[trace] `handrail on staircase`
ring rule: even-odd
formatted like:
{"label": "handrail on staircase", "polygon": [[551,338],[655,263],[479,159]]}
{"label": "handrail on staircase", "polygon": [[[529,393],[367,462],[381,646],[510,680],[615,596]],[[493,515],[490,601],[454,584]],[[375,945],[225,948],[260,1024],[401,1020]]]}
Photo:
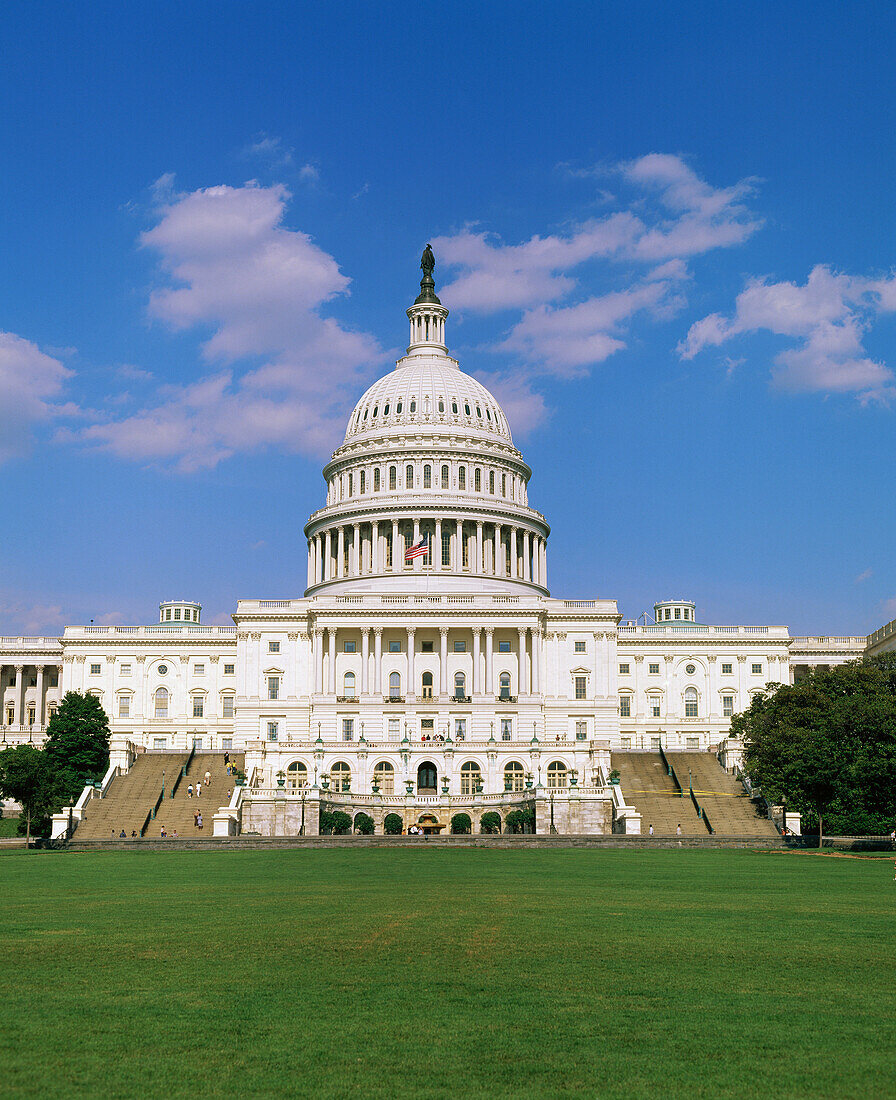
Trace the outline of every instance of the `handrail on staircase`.
{"label": "handrail on staircase", "polygon": [[193,748],[186,762],[181,766],[171,787],[170,798],[174,798],[177,789],[182,778],[184,778],[187,770],[192,760],[196,750],[195,742]]}
{"label": "handrail on staircase", "polygon": [[148,826],[155,818],[157,812],[164,799],[164,788],[162,788],[154,804],[149,811],[140,830],[140,836],[143,837]]}
{"label": "handrail on staircase", "polygon": [[677,789],[679,797],[684,797],[683,787],[676,774],[674,767],[668,758],[660,742],[660,753],[663,764],[666,768],[667,774],[673,781]]}

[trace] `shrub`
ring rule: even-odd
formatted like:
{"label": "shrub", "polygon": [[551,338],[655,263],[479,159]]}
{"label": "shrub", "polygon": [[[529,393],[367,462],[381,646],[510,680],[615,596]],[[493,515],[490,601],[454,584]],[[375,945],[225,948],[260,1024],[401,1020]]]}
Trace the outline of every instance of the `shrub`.
{"label": "shrub", "polygon": [[393,813],[389,813],[384,820],[384,831],[386,835],[401,835],[403,828],[403,821],[400,815]]}
{"label": "shrub", "polygon": [[465,813],[457,813],[451,818],[450,827],[451,834],[467,834],[471,833],[472,823],[470,816]]}
{"label": "shrub", "polygon": [[505,830],[515,833],[535,832],[535,815],[534,808],[530,805],[522,810],[514,810],[508,813],[505,819]]}
{"label": "shrub", "polygon": [[480,821],[480,832],[492,834],[501,832],[501,817],[496,811],[490,811],[483,814]]}
{"label": "shrub", "polygon": [[373,835],[375,826],[373,818],[365,812],[360,812],[354,817],[354,832],[364,835]]}
{"label": "shrub", "polygon": [[344,835],[350,833],[352,828],[352,820],[349,814],[343,811],[337,811],[332,815],[333,821],[333,831],[334,835]]}

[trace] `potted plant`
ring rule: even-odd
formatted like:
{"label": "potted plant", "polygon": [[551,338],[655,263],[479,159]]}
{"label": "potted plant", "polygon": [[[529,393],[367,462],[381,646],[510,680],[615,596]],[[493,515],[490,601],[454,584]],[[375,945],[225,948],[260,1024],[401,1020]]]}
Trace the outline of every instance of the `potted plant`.
{"label": "potted plant", "polygon": [[614,768],[609,774],[608,779],[609,783],[613,785],[618,785],[620,781],[620,774],[619,770]]}
{"label": "potted plant", "polygon": [[278,787],[283,788],[285,785],[285,773],[282,769],[276,773],[277,783]]}

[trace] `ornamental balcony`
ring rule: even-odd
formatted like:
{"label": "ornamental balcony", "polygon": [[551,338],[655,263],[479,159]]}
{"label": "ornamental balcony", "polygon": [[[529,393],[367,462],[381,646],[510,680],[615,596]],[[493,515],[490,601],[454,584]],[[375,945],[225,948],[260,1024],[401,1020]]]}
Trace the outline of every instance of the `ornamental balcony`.
{"label": "ornamental balcony", "polygon": [[405,700],[405,696],[383,696],[383,702],[386,704],[404,704]]}

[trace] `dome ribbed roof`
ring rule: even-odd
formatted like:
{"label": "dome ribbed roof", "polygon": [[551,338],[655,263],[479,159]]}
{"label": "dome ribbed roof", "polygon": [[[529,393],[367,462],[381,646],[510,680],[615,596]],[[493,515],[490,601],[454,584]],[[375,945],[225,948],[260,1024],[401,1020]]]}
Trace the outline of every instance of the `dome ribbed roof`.
{"label": "dome ribbed roof", "polygon": [[407,428],[440,431],[455,429],[512,444],[512,437],[506,417],[496,399],[483,385],[459,369],[456,361],[443,354],[418,354],[401,358],[394,370],[373,384],[359,400],[349,420],[345,438],[345,443],[374,432],[380,434],[394,428],[397,434],[404,434]]}

